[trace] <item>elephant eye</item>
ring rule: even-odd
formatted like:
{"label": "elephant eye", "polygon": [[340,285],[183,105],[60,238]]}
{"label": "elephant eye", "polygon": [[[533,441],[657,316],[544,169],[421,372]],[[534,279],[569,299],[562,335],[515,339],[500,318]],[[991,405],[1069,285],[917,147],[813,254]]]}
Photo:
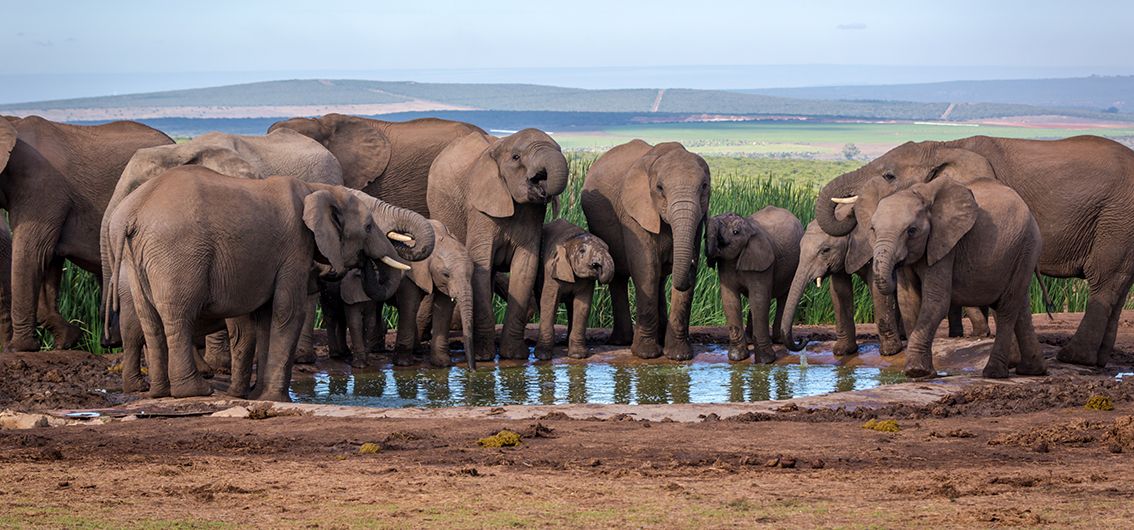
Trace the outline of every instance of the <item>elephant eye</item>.
{"label": "elephant eye", "polygon": [[912,226],[907,229],[907,233],[910,237],[911,236],[915,235],[917,231],[917,228]]}
{"label": "elephant eye", "polygon": [[370,233],[372,232],[373,224],[374,223],[369,223],[365,225],[365,232],[369,234]]}
{"label": "elephant eye", "polygon": [[663,187],[660,183],[656,185],[656,190],[659,192],[663,191]]}
{"label": "elephant eye", "polygon": [[512,158],[513,161],[519,161],[520,159],[520,155],[516,154],[513,154],[511,158]]}
{"label": "elephant eye", "polygon": [[887,182],[891,182],[895,179],[895,175],[891,172],[885,172],[882,176]]}
{"label": "elephant eye", "polygon": [[739,230],[734,228],[732,231],[733,236],[734,235],[738,235],[739,234]]}
{"label": "elephant eye", "polygon": [[825,247],[820,249],[820,253],[827,253],[830,251],[830,247]]}
{"label": "elephant eye", "polygon": [[442,275],[443,277],[448,278],[450,277],[450,273],[448,272],[443,272]]}

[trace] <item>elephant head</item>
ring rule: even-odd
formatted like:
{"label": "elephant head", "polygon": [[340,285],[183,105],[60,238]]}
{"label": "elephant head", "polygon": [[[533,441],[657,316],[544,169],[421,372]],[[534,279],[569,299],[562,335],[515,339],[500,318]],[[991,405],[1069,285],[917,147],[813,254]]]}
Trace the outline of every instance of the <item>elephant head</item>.
{"label": "elephant head", "polygon": [[[836,236],[848,235],[858,227],[862,233],[858,237],[864,237],[873,211],[881,199],[917,184],[929,182],[942,177],[949,177],[961,183],[980,178],[995,178],[995,172],[986,158],[972,151],[940,142],[928,141],[924,142],[908,142],[897,147],[859,169],[839,176],[824,186],[816,203],[815,216],[824,232]],[[853,207],[853,215],[839,215],[848,207]],[[863,194],[865,190],[870,190],[870,197]]]}
{"label": "elephant head", "polygon": [[843,272],[852,273],[857,271],[861,265],[852,270],[846,263],[850,247],[855,245],[850,236],[832,236],[824,232],[817,222],[813,220],[809,223],[800,242],[800,254],[799,263],[790,288],[783,315],[781,333],[786,347],[792,351],[801,351],[806,344],[805,340],[795,341],[792,331],[795,314],[807,286],[814,280],[818,286],[820,279],[830,274]]}
{"label": "elephant head", "polygon": [[613,259],[606,243],[596,236],[587,232],[582,232],[563,241],[556,250],[554,258],[551,263],[553,277],[557,280],[570,283],[574,283],[578,279],[585,279],[592,278],[603,284],[608,283],[613,276],[614,270]]}
{"label": "elephant head", "polygon": [[742,217],[734,213],[727,213],[709,219],[706,231],[706,254],[709,266],[714,268],[719,261],[736,261],[737,269],[743,271],[764,271],[773,264],[775,257],[772,242],[767,233],[748,218]]}
{"label": "elephant head", "polygon": [[514,204],[546,204],[553,201],[565,189],[568,175],[568,165],[559,145],[547,134],[536,129],[525,129],[507,137],[492,141],[476,158],[469,168],[468,180],[470,204],[478,210],[492,217],[501,218],[511,217],[514,213]]}
{"label": "elephant head", "polygon": [[344,185],[354,189],[362,189],[379,177],[385,172],[392,156],[391,142],[383,131],[377,125],[378,121],[347,115],[331,113],[317,118],[295,118],[274,123],[268,130],[269,133],[282,129],[290,129],[313,139],[323,145],[336,157],[343,169]]}
{"label": "elephant head", "polygon": [[473,263],[464,245],[458,241],[439,221],[429,220],[437,237],[435,250],[427,262],[413,264],[408,276],[415,285],[427,294],[447,296],[453,300],[461,322],[467,362],[470,370],[476,369],[472,338],[474,328],[472,290]]}
{"label": "elephant head", "polygon": [[940,178],[928,183],[915,185],[882,200],[871,218],[871,234],[874,264],[874,280],[881,293],[890,294],[895,291],[895,272],[897,267],[918,262],[923,259],[931,266],[950,253],[964,235],[972,229],[978,213],[978,207],[971,191],[966,187],[950,178]]}
{"label": "elephant head", "polygon": [[654,146],[632,165],[626,177],[621,197],[621,208],[631,216],[637,224],[651,234],[660,234],[663,221],[671,228],[673,240],[672,274],[673,286],[680,291],[687,291],[693,285],[696,272],[696,263],[701,229],[706,220],[710,194],[710,171],[704,159],[688,151],[680,143],[668,142]]}

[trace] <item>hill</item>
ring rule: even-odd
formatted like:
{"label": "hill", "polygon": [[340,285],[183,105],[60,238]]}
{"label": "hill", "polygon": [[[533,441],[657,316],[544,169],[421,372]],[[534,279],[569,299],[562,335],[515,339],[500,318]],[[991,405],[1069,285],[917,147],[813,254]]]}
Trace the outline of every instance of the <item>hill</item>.
{"label": "hill", "polygon": [[1128,113],[1134,112],[1134,76],[1092,76],[1077,78],[976,81],[956,81],[936,83],[815,87],[738,90],[739,93],[819,100],[894,100],[916,102],[979,103],[1007,103],[1056,108],[1070,108],[1100,111],[1112,107],[1119,112]]}
{"label": "hill", "polygon": [[[21,115],[40,114],[55,120],[80,121],[132,118],[267,118],[340,112],[365,115],[452,110],[531,111],[694,115],[703,114],[728,117],[806,117],[836,119],[897,120],[938,120],[955,100],[927,101],[904,101],[877,94],[870,98],[817,99],[818,93],[806,93],[816,97],[787,97],[775,94],[689,89],[619,89],[593,90],[529,84],[483,84],[427,83],[355,80],[285,80],[196,89],[0,105],[0,113]],[[1059,114],[1091,118],[1134,119],[1134,115],[1104,114],[1084,108],[1062,108],[995,102],[956,105],[947,117],[954,120],[1049,114]]]}

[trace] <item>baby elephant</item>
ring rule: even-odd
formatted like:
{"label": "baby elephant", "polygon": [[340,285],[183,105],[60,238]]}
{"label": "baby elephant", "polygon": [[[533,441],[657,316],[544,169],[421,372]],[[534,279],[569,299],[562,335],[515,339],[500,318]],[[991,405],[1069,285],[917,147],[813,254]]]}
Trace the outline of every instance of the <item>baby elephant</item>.
{"label": "baby elephant", "polygon": [[[741,295],[749,297],[751,337],[754,341],[757,358],[762,363],[773,363],[776,357],[771,342],[779,339],[785,303],[799,260],[801,239],[804,231],[801,223],[790,211],[777,207],[769,206],[747,217],[731,213],[710,218],[706,234],[706,252],[708,265],[718,269],[722,302],[728,326],[730,342],[728,356],[731,361],[742,361],[749,357],[748,342],[742,317]],[[773,336],[769,332],[769,308],[772,297],[777,303]]]}
{"label": "baby elephant", "polygon": [[874,280],[883,293],[894,293],[896,278],[905,285],[920,284],[920,298],[900,301],[902,312],[916,315],[916,324],[908,336],[906,373],[910,378],[934,375],[931,347],[935,332],[951,306],[989,306],[995,310],[998,330],[989,360],[983,371],[984,377],[1007,378],[1014,338],[1019,349],[1020,359],[1015,372],[1021,375],[1043,375],[1046,371],[1032,324],[1028,286],[1041,252],[1041,240],[1038,226],[1028,207],[1016,192],[994,179],[977,179],[963,185],[949,177],[939,177],[927,183],[918,184],[883,199],[870,219],[874,266]]}
{"label": "baby elephant", "polygon": [[476,369],[472,346],[473,316],[472,283],[473,263],[464,245],[452,235],[440,221],[430,220],[435,234],[435,247],[430,257],[422,261],[412,263],[410,270],[402,281],[397,293],[398,324],[394,363],[400,367],[414,363],[414,348],[420,342],[421,332],[417,318],[424,296],[432,294],[432,322],[430,364],[443,367],[451,365],[449,342],[450,324],[454,309],[457,308],[462,329],[466,359],[470,370]]}
{"label": "baby elephant", "polygon": [[602,239],[565,220],[559,219],[543,225],[541,250],[542,282],[540,297],[540,331],[535,353],[538,360],[551,360],[554,341],[554,326],[558,304],[568,304],[568,356],[577,359],[585,358],[589,355],[585,344],[586,327],[596,279],[604,285],[610,281],[614,272],[613,260],[607,245]]}

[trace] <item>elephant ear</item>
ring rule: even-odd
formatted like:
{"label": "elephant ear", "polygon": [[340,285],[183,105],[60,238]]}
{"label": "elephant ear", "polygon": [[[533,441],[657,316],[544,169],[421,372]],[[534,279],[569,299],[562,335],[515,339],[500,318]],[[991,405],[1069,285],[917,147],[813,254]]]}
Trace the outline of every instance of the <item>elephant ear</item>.
{"label": "elephant ear", "polygon": [[987,158],[975,152],[961,148],[937,146],[933,151],[931,159],[935,161],[935,165],[930,170],[925,182],[930,182],[940,178],[950,178],[958,183],[967,183],[979,178],[995,178],[995,172]]}
{"label": "elephant ear", "polygon": [[7,119],[0,119],[0,171],[4,170],[17,140],[17,132]]}
{"label": "elephant ear", "polygon": [[221,147],[208,147],[202,149],[193,155],[185,164],[190,165],[199,165],[210,169],[220,174],[232,177],[250,179],[259,179],[265,176],[258,173],[252,165],[244,159],[234,150]]}
{"label": "elephant ear", "polygon": [[979,209],[970,189],[950,179],[941,179],[925,186],[925,190],[916,190],[919,194],[926,192],[931,193],[930,220],[931,226],[927,248],[927,264],[933,265],[951,251],[963,236],[971,230],[975,223]]}
{"label": "elephant ear", "polygon": [[[501,175],[497,159],[502,145],[499,141],[495,141],[478,154],[468,169],[465,181],[468,187],[469,201],[474,208],[494,218],[504,218],[511,217],[514,213],[513,199]],[[486,142],[490,139],[482,137]]]}
{"label": "elephant ear", "polygon": [[848,273],[853,273],[863,268],[867,263],[873,259],[873,252],[872,247],[869,241],[868,232],[857,228],[846,236],[847,240],[847,251],[844,263],[844,270]]}
{"label": "elephant ear", "polygon": [[768,269],[773,263],[775,258],[773,245],[767,234],[762,230],[757,230],[748,240],[744,249],[741,253],[738,259],[737,266],[738,270],[747,271],[763,271]]}
{"label": "elephant ear", "polygon": [[622,207],[644,230],[657,235],[660,231],[660,217],[655,207],[651,191],[649,172],[653,164],[665,151],[655,146],[632,165],[626,175],[621,196]]}
{"label": "elephant ear", "polygon": [[338,114],[331,114],[321,118],[330,124],[331,133],[323,143],[339,162],[343,169],[345,186],[355,189],[362,189],[382,175],[386,171],[392,156],[391,144],[385,133],[362,118]]}
{"label": "elephant ear", "polygon": [[555,255],[551,263],[553,278],[559,281],[570,283],[574,283],[576,278],[568,256],[569,251],[566,245],[559,245],[556,250]]}
{"label": "elephant ear", "polygon": [[340,296],[343,302],[350,304],[354,304],[370,302],[371,298],[364,292],[362,272],[358,269],[353,269],[344,276],[340,282]]}
{"label": "elephant ear", "polygon": [[428,259],[424,261],[410,262],[410,269],[407,274],[412,282],[420,289],[427,294],[432,293],[434,285],[431,271],[430,270],[430,263],[433,259]]}
{"label": "elephant ear", "polygon": [[330,265],[332,275],[346,273],[345,265],[342,255],[341,235],[342,227],[342,217],[336,200],[330,191],[322,190],[310,194],[304,199],[303,222],[313,234],[317,250]]}

